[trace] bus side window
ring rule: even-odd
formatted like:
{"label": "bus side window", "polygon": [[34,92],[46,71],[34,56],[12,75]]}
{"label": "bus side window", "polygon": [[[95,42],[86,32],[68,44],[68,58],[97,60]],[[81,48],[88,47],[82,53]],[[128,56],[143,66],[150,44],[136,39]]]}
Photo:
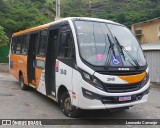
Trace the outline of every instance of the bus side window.
{"label": "bus side window", "polygon": [[65,50],[64,57],[69,58],[73,58],[74,56],[74,46],[72,34],[69,32],[68,31],[66,41]]}
{"label": "bus side window", "polygon": [[21,36],[19,36],[17,37],[16,46],[16,52],[14,53],[19,54],[20,54],[21,50]]}
{"label": "bus side window", "polygon": [[24,55],[28,54],[27,53],[27,43],[26,45],[27,41],[27,35],[24,35],[22,38],[22,46],[21,53]]}
{"label": "bus side window", "polygon": [[44,31],[41,31],[40,36],[40,38],[38,46],[38,51],[37,55],[40,56],[45,56],[46,52],[47,41],[48,39],[48,33],[45,29]]}
{"label": "bus side window", "polygon": [[58,56],[62,58],[71,59],[73,59],[74,55],[74,48],[73,39],[72,35],[70,31],[66,32],[62,32],[60,35],[60,41],[59,52]]}
{"label": "bus side window", "polygon": [[27,53],[25,54],[28,54],[29,44],[30,39],[30,35],[26,35],[26,47]]}
{"label": "bus side window", "polygon": [[66,33],[64,32],[60,34],[60,38],[59,51],[58,56],[62,58],[64,57],[64,48],[66,41]]}
{"label": "bus side window", "polygon": [[16,43],[17,37],[12,37],[11,52],[12,53],[14,54],[16,49]]}

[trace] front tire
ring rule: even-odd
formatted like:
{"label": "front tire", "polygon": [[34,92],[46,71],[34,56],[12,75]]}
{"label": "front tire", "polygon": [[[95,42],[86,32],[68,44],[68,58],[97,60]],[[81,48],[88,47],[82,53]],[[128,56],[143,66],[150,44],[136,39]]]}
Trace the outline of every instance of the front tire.
{"label": "front tire", "polygon": [[68,92],[64,92],[61,97],[60,102],[60,107],[62,111],[66,116],[74,118],[79,117],[81,113],[81,110],[78,108],[72,105],[71,100],[71,99]]}
{"label": "front tire", "polygon": [[24,82],[24,80],[23,75],[20,75],[19,79],[21,90],[27,90],[27,86]]}

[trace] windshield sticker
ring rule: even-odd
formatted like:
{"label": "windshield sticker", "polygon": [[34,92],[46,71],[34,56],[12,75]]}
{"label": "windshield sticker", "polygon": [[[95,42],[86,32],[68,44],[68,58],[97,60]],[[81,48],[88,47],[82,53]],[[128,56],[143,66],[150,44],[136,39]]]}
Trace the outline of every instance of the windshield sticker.
{"label": "windshield sticker", "polygon": [[96,57],[99,61],[102,61],[104,57],[103,54],[97,54]]}
{"label": "windshield sticker", "polygon": [[112,56],[112,59],[113,65],[117,66],[121,66],[121,61],[119,56],[114,57],[116,56]]}

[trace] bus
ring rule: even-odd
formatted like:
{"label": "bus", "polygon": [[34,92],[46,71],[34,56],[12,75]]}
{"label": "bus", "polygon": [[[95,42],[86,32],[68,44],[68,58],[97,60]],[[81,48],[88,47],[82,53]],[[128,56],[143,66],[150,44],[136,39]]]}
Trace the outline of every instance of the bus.
{"label": "bus", "polygon": [[24,90],[29,86],[46,96],[58,102],[62,111],[66,116],[73,117],[78,117],[83,110],[89,110],[104,109],[108,110],[122,108],[128,108],[137,104],[143,103],[147,101],[148,97],[150,81],[149,76],[149,69],[141,47],[138,41],[128,28],[121,24],[111,21],[97,18],[77,17],[70,17],[62,19],[43,25],[39,26],[15,33],[12,36],[10,55],[10,72],[20,83],[21,89]]}

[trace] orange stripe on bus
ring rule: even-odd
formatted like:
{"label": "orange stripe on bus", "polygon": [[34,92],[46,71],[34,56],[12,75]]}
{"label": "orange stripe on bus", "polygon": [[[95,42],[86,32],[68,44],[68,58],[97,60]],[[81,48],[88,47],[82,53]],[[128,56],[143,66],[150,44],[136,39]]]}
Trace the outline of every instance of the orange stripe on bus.
{"label": "orange stripe on bus", "polygon": [[49,27],[49,25],[45,25],[43,26],[32,28],[18,32],[13,34],[13,37],[16,36],[23,34],[29,33],[30,32],[39,30],[44,29]]}
{"label": "orange stripe on bus", "polygon": [[146,76],[146,72],[144,72],[142,73],[137,75],[123,76],[118,76],[119,78],[125,81],[130,84],[132,83],[136,83],[142,81],[145,76]]}
{"label": "orange stripe on bus", "polygon": [[49,23],[35,27],[24,30],[23,30],[19,32],[14,33],[13,36],[13,37],[16,36],[28,33],[41,30],[46,29],[51,25],[57,23],[62,22],[60,21],[55,21],[50,23]]}

